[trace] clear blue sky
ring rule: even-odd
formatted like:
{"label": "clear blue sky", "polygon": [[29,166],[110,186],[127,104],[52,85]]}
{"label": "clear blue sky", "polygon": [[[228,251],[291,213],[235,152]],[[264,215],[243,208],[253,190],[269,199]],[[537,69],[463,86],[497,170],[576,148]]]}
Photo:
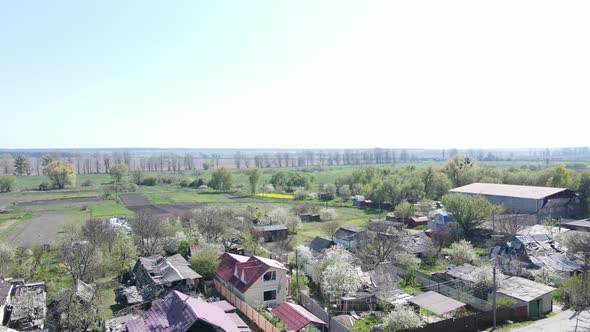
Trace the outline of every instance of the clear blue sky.
{"label": "clear blue sky", "polygon": [[485,3],[470,1],[195,1],[64,1],[5,1],[0,7],[0,148],[76,148],[97,147],[290,148],[426,147],[545,147],[590,145],[587,132],[590,115],[590,6],[588,2],[500,1]]}

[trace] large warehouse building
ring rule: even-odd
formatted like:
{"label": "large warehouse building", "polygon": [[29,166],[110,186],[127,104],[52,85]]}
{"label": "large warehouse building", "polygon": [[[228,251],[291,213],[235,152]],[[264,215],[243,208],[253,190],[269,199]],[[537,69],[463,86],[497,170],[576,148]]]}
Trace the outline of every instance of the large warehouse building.
{"label": "large warehouse building", "polygon": [[577,194],[573,191],[566,188],[561,188],[530,186],[483,183],[474,183],[468,185],[456,188],[450,190],[451,193],[455,193],[471,195],[482,195],[492,203],[503,206],[506,213],[536,214],[540,220],[548,217],[555,218],[561,217],[568,218],[573,217],[578,211],[580,205]]}

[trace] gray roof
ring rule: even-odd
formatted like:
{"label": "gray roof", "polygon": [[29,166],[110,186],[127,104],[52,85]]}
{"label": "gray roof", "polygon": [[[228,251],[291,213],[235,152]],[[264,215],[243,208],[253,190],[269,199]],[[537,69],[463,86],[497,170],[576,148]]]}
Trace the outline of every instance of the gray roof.
{"label": "gray roof", "polygon": [[562,222],[562,226],[564,227],[573,226],[583,228],[590,228],[590,219],[582,219],[584,220],[579,220],[567,222]]}
{"label": "gray roof", "polygon": [[428,310],[434,313],[439,315],[443,315],[452,311],[456,310],[465,306],[466,304],[432,291],[427,292],[413,297],[407,300],[412,303]]}
{"label": "gray roof", "polygon": [[569,189],[565,188],[543,187],[534,186],[512,185],[504,184],[482,183],[474,183],[468,185],[452,189],[449,191],[455,193],[476,194],[495,196],[513,197],[531,199],[541,199]]}
{"label": "gray roof", "polygon": [[446,274],[456,279],[461,279],[459,280],[474,282],[473,273],[476,268],[476,267],[470,264],[466,263],[465,264],[453,267],[446,271]]}
{"label": "gray roof", "polygon": [[527,302],[537,299],[555,290],[555,288],[533,281],[516,276],[512,276],[504,280],[502,284],[498,289],[498,293],[501,293],[514,298]]}
{"label": "gray roof", "polygon": [[268,225],[266,226],[260,226],[254,227],[254,230],[258,232],[270,231],[287,230],[289,229],[286,226],[282,225]]}
{"label": "gray roof", "polygon": [[329,248],[335,244],[333,241],[317,236],[309,243],[309,246],[310,250],[315,251],[313,252],[319,253],[328,248]]}
{"label": "gray roof", "polygon": [[347,226],[343,227],[340,227],[336,232],[334,235],[334,238],[348,240],[354,238],[356,234],[363,233],[361,232],[366,232],[366,229],[364,228],[353,226]]}
{"label": "gray roof", "polygon": [[139,259],[142,265],[148,272],[153,281],[157,284],[163,284],[180,280],[203,278],[197,273],[190,268],[190,264],[179,254],[177,254],[172,256],[165,258],[160,255],[157,255],[149,257],[140,257]]}
{"label": "gray roof", "polygon": [[93,284],[87,284],[81,280],[78,279],[76,282],[76,295],[85,302],[90,303],[94,298],[96,291],[96,286]]}

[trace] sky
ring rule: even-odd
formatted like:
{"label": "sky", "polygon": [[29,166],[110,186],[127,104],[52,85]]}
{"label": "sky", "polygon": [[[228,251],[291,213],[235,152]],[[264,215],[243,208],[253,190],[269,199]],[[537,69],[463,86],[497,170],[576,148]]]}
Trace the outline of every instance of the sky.
{"label": "sky", "polygon": [[105,148],[128,147],[195,148],[495,148],[589,146],[590,94],[590,2],[584,1],[327,1],[194,1],[125,1],[117,0],[83,1],[0,1],[0,148]]}

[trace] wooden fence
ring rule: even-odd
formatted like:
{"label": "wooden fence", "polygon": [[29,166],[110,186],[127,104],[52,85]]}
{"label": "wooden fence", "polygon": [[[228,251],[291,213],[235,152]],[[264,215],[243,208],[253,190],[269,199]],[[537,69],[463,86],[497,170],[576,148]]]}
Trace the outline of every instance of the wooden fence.
{"label": "wooden fence", "polygon": [[233,305],[245,315],[251,321],[257,325],[262,331],[267,332],[280,332],[280,330],[269,322],[264,316],[259,313],[245,302],[240,299],[227,288],[218,281],[214,279],[214,284],[217,291],[229,302]]}

